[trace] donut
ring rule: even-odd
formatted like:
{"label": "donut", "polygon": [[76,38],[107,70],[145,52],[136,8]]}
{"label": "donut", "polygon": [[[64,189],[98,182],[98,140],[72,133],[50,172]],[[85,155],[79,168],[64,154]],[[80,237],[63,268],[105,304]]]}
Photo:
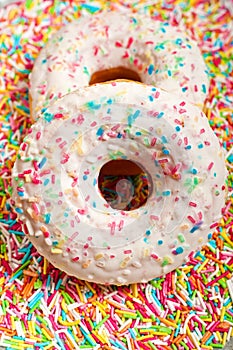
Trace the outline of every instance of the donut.
{"label": "donut", "polygon": [[[50,262],[64,271],[79,278],[104,284],[125,284],[148,281],[170,271],[185,262],[191,252],[206,243],[221,216],[221,211],[225,202],[225,184],[226,172],[224,162],[224,155],[217,138],[210,127],[206,116],[197,106],[155,87],[135,82],[115,81],[89,86],[66,95],[46,108],[21,146],[13,171],[13,199],[23,222],[29,239],[35,246],[40,254],[44,255]],[[126,209],[116,201],[114,205],[103,196],[98,185],[98,177],[104,165],[114,160],[115,167],[107,166],[102,175],[114,175],[118,162],[132,162],[128,170],[122,170],[117,174],[139,175],[141,169],[147,184],[147,200],[136,207]],[[126,178],[120,178],[116,192],[124,195],[129,204],[140,190],[134,191],[134,182]]]}
{"label": "donut", "polygon": [[197,44],[187,36],[179,26],[172,26],[166,22],[156,21],[147,16],[135,14],[125,14],[117,12],[103,12],[93,16],[81,17],[78,21],[74,21],[60,29],[48,42],[41,51],[34,65],[30,80],[30,91],[32,118],[35,119],[40,110],[52,101],[78,88],[100,82],[117,79],[128,79],[138,81],[161,88],[169,92],[175,93],[181,98],[196,104],[202,109],[209,87],[208,72]]}

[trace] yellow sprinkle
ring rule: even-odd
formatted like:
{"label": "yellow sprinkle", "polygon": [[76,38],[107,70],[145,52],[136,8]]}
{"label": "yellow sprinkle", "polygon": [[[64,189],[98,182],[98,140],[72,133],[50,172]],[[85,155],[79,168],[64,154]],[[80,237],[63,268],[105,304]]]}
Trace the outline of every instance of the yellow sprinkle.
{"label": "yellow sprinkle", "polygon": [[53,339],[44,328],[41,328],[41,330],[43,334],[48,340],[52,340]]}
{"label": "yellow sprinkle", "polygon": [[47,264],[48,266],[47,260],[48,259],[44,258],[43,270],[43,274],[46,275],[47,273]]}
{"label": "yellow sprinkle", "polygon": [[233,248],[233,241],[231,240],[230,239],[227,235],[226,236],[225,230],[224,228],[221,233],[221,235],[225,240],[225,241],[231,245]]}
{"label": "yellow sprinkle", "polygon": [[222,342],[223,340],[221,335],[219,331],[216,331],[216,335],[221,344],[222,344]]}
{"label": "yellow sprinkle", "polygon": [[80,321],[81,320],[76,320],[71,322],[62,320],[62,317],[60,316],[59,315],[58,320],[61,325],[68,326],[72,326],[79,325]]}
{"label": "yellow sprinkle", "polygon": [[146,323],[151,322],[151,319],[149,318],[143,318],[142,321]]}
{"label": "yellow sprinkle", "polygon": [[138,296],[138,287],[136,283],[134,284],[132,284],[132,289],[133,297],[137,298]]}
{"label": "yellow sprinkle", "polygon": [[[139,340],[145,340],[149,338],[151,338],[151,334],[143,336],[140,337],[137,337],[137,340],[141,341]],[[165,333],[162,334],[165,335]],[[158,331],[157,333],[159,333]]]}
{"label": "yellow sprinkle", "polygon": [[226,345],[227,337],[228,333],[226,332],[224,332],[223,337],[222,345],[223,343],[224,347]]}
{"label": "yellow sprinkle", "polygon": [[16,328],[14,318],[15,317],[11,315],[10,317],[11,321],[11,326],[12,330],[15,330]]}
{"label": "yellow sprinkle", "polygon": [[2,197],[1,207],[2,209],[5,205],[6,201],[6,196],[4,196],[5,197]]}
{"label": "yellow sprinkle", "polygon": [[101,341],[99,342],[106,343],[107,343],[107,339],[103,338],[97,331],[93,330],[93,334]]}
{"label": "yellow sprinkle", "polygon": [[61,306],[63,310],[67,313],[68,312],[67,305],[65,301],[65,299],[63,299],[61,303]]}
{"label": "yellow sprinkle", "polygon": [[62,252],[62,250],[58,248],[54,247],[51,248],[51,253],[56,254],[61,254]]}
{"label": "yellow sprinkle", "polygon": [[96,294],[96,292],[94,288],[93,288],[89,282],[85,281],[86,286],[90,289],[93,294]]}
{"label": "yellow sprinkle", "polygon": [[212,350],[213,349],[212,346],[204,345],[202,344],[201,346],[203,349],[207,349]]}
{"label": "yellow sprinkle", "polygon": [[79,298],[82,303],[84,303],[84,299],[78,284],[76,284],[76,288]]}
{"label": "yellow sprinkle", "polygon": [[220,322],[223,322],[226,309],[226,307],[222,307],[220,318]]}
{"label": "yellow sprinkle", "polygon": [[163,318],[159,317],[158,317],[162,323],[164,323],[166,325],[176,328],[178,327],[177,324],[176,324],[173,322]]}
{"label": "yellow sprinkle", "polygon": [[134,305],[133,304],[130,300],[127,300],[126,303],[127,307],[133,310],[135,309]]}
{"label": "yellow sprinkle", "polygon": [[209,260],[207,257],[205,260],[200,266],[197,270],[197,273],[199,273],[205,266],[208,262]]}
{"label": "yellow sprinkle", "polygon": [[[127,311],[121,310],[116,309],[115,312],[118,314],[123,314],[127,316],[127,315],[130,316],[135,316],[135,313]],[[151,323],[151,318],[150,321]]]}
{"label": "yellow sprinkle", "polygon": [[11,144],[10,144],[7,146],[11,149],[18,150],[19,148],[19,146]]}
{"label": "yellow sprinkle", "polygon": [[176,314],[175,321],[176,325],[178,321],[180,319],[180,315],[181,311],[179,310],[178,309]]}
{"label": "yellow sprinkle", "polygon": [[94,304],[93,305],[97,306],[96,305],[98,306],[101,313],[104,318],[106,315],[107,315],[103,307],[103,304],[99,303],[101,302],[96,301],[92,303]]}

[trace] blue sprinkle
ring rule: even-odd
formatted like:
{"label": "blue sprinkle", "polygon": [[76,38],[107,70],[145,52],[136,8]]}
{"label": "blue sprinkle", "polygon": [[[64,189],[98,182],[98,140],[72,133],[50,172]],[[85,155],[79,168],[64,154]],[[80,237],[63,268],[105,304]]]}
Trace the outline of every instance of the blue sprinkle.
{"label": "blue sprinkle", "polygon": [[47,61],[47,59],[43,59],[42,62],[42,64],[45,64]]}
{"label": "blue sprinkle", "polygon": [[146,234],[148,237],[151,233],[151,231],[149,230],[148,231],[147,229]]}
{"label": "blue sprinkle", "polygon": [[53,119],[54,115],[50,113],[46,112],[43,114],[44,119],[48,122],[51,122]]}
{"label": "blue sprinkle", "polygon": [[43,184],[45,186],[49,184],[50,180],[48,178],[46,179],[45,180]]}
{"label": "blue sprinkle", "polygon": [[206,88],[205,84],[202,84],[202,89],[203,93],[206,93]]}
{"label": "blue sprinkle", "polygon": [[96,135],[98,136],[102,136],[104,133],[104,131],[102,127],[101,127],[97,130]]}
{"label": "blue sprinkle", "polygon": [[24,192],[18,191],[17,193],[19,197],[24,197]]}
{"label": "blue sprinkle", "polygon": [[158,245],[162,245],[163,244],[163,240],[159,240],[158,243]]}
{"label": "blue sprinkle", "polygon": [[162,194],[164,196],[170,196],[171,195],[171,191],[169,190],[165,191],[163,191]]}
{"label": "blue sprinkle", "polygon": [[151,75],[153,73],[154,69],[154,65],[151,64],[148,68],[148,74]]}
{"label": "blue sprinkle", "polygon": [[93,208],[96,208],[96,202],[93,202],[92,204]]}
{"label": "blue sprinkle", "polygon": [[149,98],[150,101],[152,102],[154,100],[153,96],[150,95]]}
{"label": "blue sprinkle", "polygon": [[167,155],[171,154],[170,153],[168,149],[164,149],[162,150],[163,154]]}
{"label": "blue sprinkle", "polygon": [[168,143],[167,138],[164,136],[162,136],[161,139],[162,143],[164,144]]}
{"label": "blue sprinkle", "polygon": [[94,13],[100,10],[100,7],[87,4],[82,4],[81,6],[88,11],[93,14]]}
{"label": "blue sprinkle", "polygon": [[192,148],[192,147],[193,146],[189,145],[184,148],[187,150],[188,150]]}
{"label": "blue sprinkle", "polygon": [[89,109],[96,110],[100,109],[101,108],[101,104],[97,104],[97,103],[93,101],[88,101],[90,102],[86,103],[86,105]]}
{"label": "blue sprinkle", "polygon": [[177,128],[175,128],[177,132],[178,132],[182,129],[178,126],[175,127]]}
{"label": "blue sprinkle", "polygon": [[20,214],[24,213],[22,212],[24,211],[20,208],[15,208],[15,211]]}
{"label": "blue sprinkle", "polygon": [[182,90],[184,92],[186,92],[188,88],[189,87],[183,87]]}
{"label": "blue sprinkle", "polygon": [[41,161],[38,165],[39,169],[41,169],[45,164],[47,160],[46,156],[45,158],[44,156]]}
{"label": "blue sprinkle", "polygon": [[201,225],[199,223],[198,225],[194,225],[190,231],[190,233],[193,233],[200,228]]}
{"label": "blue sprinkle", "polygon": [[48,213],[44,215],[44,220],[46,224],[49,224],[51,219],[51,215],[52,214]]}
{"label": "blue sprinkle", "polygon": [[197,174],[197,169],[194,168],[191,170],[192,174]]}
{"label": "blue sprinkle", "polygon": [[176,251],[177,256],[178,254],[182,254],[184,250],[182,247],[178,247],[177,246]]}
{"label": "blue sprinkle", "polygon": [[177,38],[175,42],[177,45],[181,45],[182,43],[182,39],[181,38]]}
{"label": "blue sprinkle", "polygon": [[165,112],[160,112],[157,117],[159,119],[163,117],[164,113]]}
{"label": "blue sprinkle", "polygon": [[172,74],[173,73],[169,70],[166,72],[168,72],[168,76],[171,76]]}
{"label": "blue sprinkle", "polygon": [[88,179],[88,176],[85,174],[83,177],[83,179],[84,181]]}
{"label": "blue sprinkle", "polygon": [[203,147],[203,144],[199,144],[198,147],[200,149],[204,148]]}
{"label": "blue sprinkle", "polygon": [[93,185],[94,187],[97,183],[97,179],[95,177],[93,181]]}

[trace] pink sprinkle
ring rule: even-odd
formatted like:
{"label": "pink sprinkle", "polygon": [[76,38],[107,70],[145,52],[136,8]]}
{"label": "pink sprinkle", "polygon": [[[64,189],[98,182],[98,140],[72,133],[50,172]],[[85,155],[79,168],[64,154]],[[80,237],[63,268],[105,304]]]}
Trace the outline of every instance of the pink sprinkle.
{"label": "pink sprinkle", "polygon": [[131,47],[129,46],[131,46],[133,42],[133,38],[131,36],[128,40],[127,46],[126,47],[127,49]]}
{"label": "pink sprinkle", "polygon": [[131,254],[132,252],[132,250],[124,250],[124,254]]}
{"label": "pink sprinkle", "polygon": [[21,147],[22,150],[25,151],[27,147],[27,144],[25,143],[23,143]]}
{"label": "pink sprinkle", "polygon": [[209,172],[212,168],[214,164],[215,163],[211,162],[208,167],[209,168],[207,168]]}
{"label": "pink sprinkle", "polygon": [[38,169],[37,161],[34,160],[33,162],[33,166],[36,171],[38,171],[39,167]]}
{"label": "pink sprinkle", "polygon": [[150,215],[150,219],[153,220],[159,220],[159,217],[155,215]]}
{"label": "pink sprinkle", "polygon": [[51,176],[51,180],[52,184],[55,184],[55,175],[54,174]]}
{"label": "pink sprinkle", "polygon": [[156,144],[157,138],[152,138],[151,143],[151,147],[152,147]]}
{"label": "pink sprinkle", "polygon": [[200,131],[200,135],[201,134],[205,133],[205,129],[203,127]]}
{"label": "pink sprinkle", "polygon": [[176,119],[175,118],[174,122],[179,125],[182,125],[182,122],[180,120]]}
{"label": "pink sprinkle", "polygon": [[94,120],[90,125],[91,127],[95,127],[97,124],[96,120],[95,122]]}
{"label": "pink sprinkle", "polygon": [[189,202],[189,206],[194,207],[198,206],[197,205],[197,204],[193,202]]}
{"label": "pink sprinkle", "polygon": [[63,114],[59,113],[55,114],[54,117],[55,119],[59,119],[63,118]]}
{"label": "pink sprinkle", "polygon": [[210,229],[214,228],[218,226],[218,225],[217,221],[215,224],[214,222],[211,226],[210,224]]}
{"label": "pink sprinkle", "polygon": [[121,231],[124,225],[124,220],[120,220],[120,222],[118,226],[118,230]]}
{"label": "pink sprinkle", "polygon": [[193,217],[189,215],[188,217],[187,215],[188,220],[192,223],[194,223],[192,224],[196,223],[196,221]]}

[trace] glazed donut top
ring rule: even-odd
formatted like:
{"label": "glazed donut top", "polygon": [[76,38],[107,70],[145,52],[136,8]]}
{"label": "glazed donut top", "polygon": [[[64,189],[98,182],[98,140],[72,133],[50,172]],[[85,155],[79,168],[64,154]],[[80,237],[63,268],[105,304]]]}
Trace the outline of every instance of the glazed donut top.
{"label": "glazed donut top", "polygon": [[[31,84],[30,93],[32,101],[32,116],[35,120],[37,114],[53,100],[81,87],[89,85],[93,75],[97,72],[119,67],[121,69],[129,69],[137,75],[143,83],[159,87],[169,92],[177,93],[180,97],[196,104],[201,108],[208,92],[209,84],[206,67],[197,44],[193,41],[178,27],[172,26],[167,23],[162,23],[140,14],[122,14],[115,12],[103,12],[92,16],[84,17],[67,25],[57,32],[44,47],[35,63],[31,76]],[[130,78],[128,77],[120,76],[116,78]]]}
{"label": "glazed donut top", "polygon": [[[41,254],[59,268],[82,279],[103,283],[123,284],[149,280],[173,269],[184,262],[190,252],[206,242],[215,222],[221,217],[221,210],[224,205],[226,171],[224,163],[224,157],[217,138],[211,129],[205,116],[199,108],[160,89],[139,83],[118,81],[94,85],[68,94],[47,108],[33,126],[31,132],[22,144],[13,172],[13,181],[14,191],[12,196],[29,238]],[[152,181],[150,195],[144,205],[132,211],[114,209],[105,201],[97,186],[100,168],[111,159],[127,159],[141,165],[150,176]]]}

